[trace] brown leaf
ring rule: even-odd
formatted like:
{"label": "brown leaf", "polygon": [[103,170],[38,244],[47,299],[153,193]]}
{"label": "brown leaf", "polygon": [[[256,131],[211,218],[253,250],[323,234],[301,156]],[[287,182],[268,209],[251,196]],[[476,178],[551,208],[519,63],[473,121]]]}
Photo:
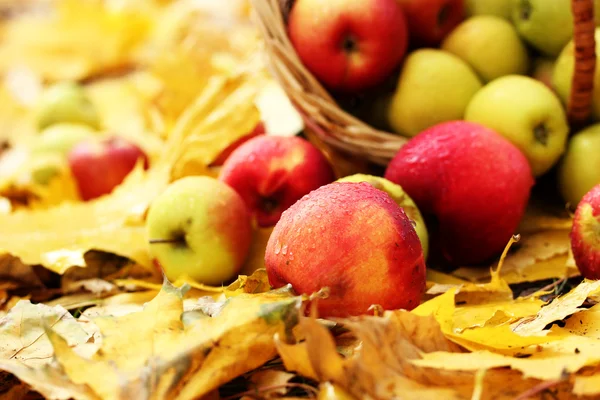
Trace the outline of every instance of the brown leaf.
{"label": "brown leaf", "polygon": [[[272,394],[282,395],[287,392],[286,384],[296,375],[283,371],[271,369],[266,370],[262,370],[252,373],[250,380],[253,384],[255,389],[259,391],[263,388],[275,387],[276,388],[268,392]],[[269,394],[265,395],[268,399]]]}

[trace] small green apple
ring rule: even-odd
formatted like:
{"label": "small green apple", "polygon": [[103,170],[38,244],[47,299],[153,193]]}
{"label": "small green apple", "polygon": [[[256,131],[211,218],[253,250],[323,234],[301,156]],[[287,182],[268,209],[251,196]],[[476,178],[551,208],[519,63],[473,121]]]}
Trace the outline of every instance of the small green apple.
{"label": "small green apple", "polygon": [[461,58],[470,65],[484,82],[488,82],[501,76],[512,74],[526,74],[529,64],[529,56],[526,48],[512,24],[500,17],[485,15],[468,18],[456,27],[442,42],[441,48]]}
{"label": "small green apple", "polygon": [[549,170],[558,160],[565,150],[566,143],[569,130],[565,112],[559,100],[553,92],[539,81],[527,76],[509,75],[492,81],[476,94],[468,105],[465,115],[465,120],[482,124],[498,132],[510,141],[522,151],[528,159],[534,176],[540,176]]}
{"label": "small green apple", "polygon": [[420,49],[409,54],[404,63],[395,92],[387,110],[389,124],[395,132],[404,136],[413,137],[425,129],[442,122],[453,120],[462,119],[467,105],[473,96],[482,86],[480,80],[470,66],[458,57],[446,51],[435,49]]}
{"label": "small green apple", "polygon": [[[558,57],[553,71],[552,82],[554,88],[564,105],[568,104],[571,92],[572,83],[572,79],[574,71],[574,44],[571,40],[565,47]],[[600,81],[600,62],[597,62],[594,77],[595,84],[593,89],[592,110],[592,116],[595,121],[600,120],[600,84],[596,84]],[[596,28],[595,32],[596,54],[600,54],[600,28]]]}
{"label": "small green apple", "polygon": [[250,216],[242,199],[235,191],[226,184],[213,178],[205,176],[188,176],[171,183],[151,204],[147,215],[146,226],[151,256],[162,267],[167,278],[174,281],[181,276],[186,275],[204,284],[219,285],[234,278],[241,268],[248,255],[252,233]]}
{"label": "small green apple", "polygon": [[569,140],[565,154],[560,162],[558,170],[558,179],[559,189],[565,201],[569,203],[571,207],[575,208],[585,194],[592,189],[595,185],[600,184],[600,124],[595,124],[587,127],[573,135]]}
{"label": "small green apple", "polygon": [[509,20],[511,19],[512,5],[511,0],[466,0],[465,5],[466,16],[485,15],[492,15]]}
{"label": "small green apple", "polygon": [[368,183],[377,189],[386,192],[405,212],[409,218],[414,224],[416,232],[420,239],[425,259],[427,259],[428,253],[428,247],[429,241],[427,229],[422,215],[414,202],[407,193],[403,190],[401,186],[390,181],[384,178],[365,174],[355,174],[338,179],[338,182],[364,182]]}
{"label": "small green apple", "polygon": [[72,148],[83,140],[90,139],[96,136],[95,131],[86,125],[70,123],[59,123],[54,124],[43,130],[41,134],[34,143],[31,149],[33,154],[54,153],[66,157]]}
{"label": "small green apple", "polygon": [[81,86],[75,82],[66,81],[57,83],[49,87],[43,92],[37,108],[37,124],[40,131],[51,125],[62,122],[81,123],[96,129],[100,128],[100,118],[96,109]]}
{"label": "small green apple", "polygon": [[573,36],[573,16],[571,10],[571,0],[513,0],[512,16],[512,20],[518,32],[528,43],[541,52],[548,56],[557,56],[563,48]]}

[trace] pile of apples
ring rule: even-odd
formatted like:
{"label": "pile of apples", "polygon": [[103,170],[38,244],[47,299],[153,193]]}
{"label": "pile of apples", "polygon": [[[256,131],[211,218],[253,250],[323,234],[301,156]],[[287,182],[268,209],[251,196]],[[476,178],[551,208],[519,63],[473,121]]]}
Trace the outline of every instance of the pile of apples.
{"label": "pile of apples", "polygon": [[[39,135],[31,150],[33,158],[53,159],[66,163],[77,186],[80,198],[84,201],[92,200],[111,193],[133,169],[138,162],[142,162],[145,168],[149,168],[149,159],[140,147],[116,134],[103,132],[102,123],[99,113],[81,85],[75,82],[65,81],[56,83],[45,89],[37,105],[36,116]],[[53,166],[43,167],[33,171],[33,177],[38,184],[46,184],[60,172]]]}
{"label": "pile of apples", "polygon": [[[185,275],[205,284],[221,285],[235,278],[248,258],[256,228],[273,228],[263,258],[270,282],[275,288],[290,284],[297,293],[312,294],[327,288],[326,297],[317,303],[321,317],[366,314],[377,304],[384,309],[411,309],[418,305],[425,289],[426,265],[488,265],[501,253],[520,224],[534,186],[541,177],[553,175],[565,203],[576,209],[571,237],[574,257],[584,277],[600,279],[600,124],[593,124],[578,132],[571,132],[565,110],[573,70],[572,19],[569,0],[295,0],[287,19],[288,35],[302,62],[346,109],[376,126],[410,138],[386,167],[383,176],[361,174],[337,178],[327,158],[312,143],[300,137],[272,136],[260,122],[254,130],[224,150],[211,166],[219,169],[218,178],[192,175],[175,181],[151,203],[145,223],[152,259],[171,281]],[[116,138],[99,140],[95,133],[101,123],[80,89],[71,85],[47,94],[46,114],[40,113],[41,141],[66,157],[85,201],[111,192],[139,160],[149,161],[139,147]],[[600,85],[595,86],[594,121],[600,120]]]}

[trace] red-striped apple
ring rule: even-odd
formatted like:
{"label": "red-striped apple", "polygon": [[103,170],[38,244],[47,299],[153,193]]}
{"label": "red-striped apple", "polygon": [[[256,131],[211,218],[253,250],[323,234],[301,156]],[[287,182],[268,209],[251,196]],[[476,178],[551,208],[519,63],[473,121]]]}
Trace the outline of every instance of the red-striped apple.
{"label": "red-striped apple", "polygon": [[220,172],[219,179],[228,184],[240,194],[257,223],[262,227],[273,226],[279,220],[281,213],[303,196],[311,191],[331,182],[335,179],[332,168],[325,157],[316,147],[306,140],[299,137],[267,136],[263,135],[252,139],[243,144],[230,155],[225,162]]}
{"label": "red-striped apple", "polygon": [[75,179],[80,196],[84,201],[91,200],[112,192],[116,186],[120,185],[127,176],[133,169],[138,161],[142,160],[145,168],[149,168],[149,160],[141,148],[119,136],[113,136],[100,140],[85,140],[80,142],[72,148],[68,154],[68,161],[72,175]]}
{"label": "red-striped apple", "polygon": [[431,243],[437,243],[440,248],[429,252],[438,251],[452,264],[476,264],[487,261],[502,251],[519,225],[529,198],[534,180],[527,160],[517,147],[497,133],[481,125],[463,121],[454,121],[437,125],[419,134],[402,147],[391,161],[385,173],[386,178],[400,185],[416,203],[426,220],[433,217],[437,223],[428,225],[433,239]]}
{"label": "red-striped apple", "polygon": [[329,289],[328,297],[318,302],[319,315],[325,317],[367,314],[370,306],[376,304],[385,309],[412,309],[418,305],[425,288],[425,275],[426,271],[421,244],[412,223],[405,213],[388,194],[367,183],[336,182],[317,189],[304,197],[283,213],[268,241],[265,257],[265,264],[271,285],[277,288],[290,283],[297,293],[309,294],[317,292],[325,287]]}
{"label": "red-striped apple", "polygon": [[600,279],[600,183],[590,190],[582,199],[578,205],[574,216],[572,229],[570,234],[572,251],[577,266],[583,276],[589,279]]}
{"label": "red-striped apple", "polygon": [[408,43],[408,32],[405,18],[397,0],[302,0],[296,0],[289,15],[288,24],[288,35],[302,63],[327,87],[335,91],[354,92],[372,87],[384,81],[398,66],[404,57]]}

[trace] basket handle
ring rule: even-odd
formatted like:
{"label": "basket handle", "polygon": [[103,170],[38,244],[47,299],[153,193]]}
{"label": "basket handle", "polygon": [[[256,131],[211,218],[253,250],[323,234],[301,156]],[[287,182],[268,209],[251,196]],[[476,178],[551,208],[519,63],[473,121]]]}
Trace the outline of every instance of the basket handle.
{"label": "basket handle", "polygon": [[567,108],[567,112],[570,123],[575,127],[579,127],[585,124],[589,119],[591,114],[594,85],[594,79],[596,63],[595,35],[594,4],[594,0],[571,0],[571,6],[574,19],[574,33],[573,38],[574,42],[575,62],[570,97]]}

